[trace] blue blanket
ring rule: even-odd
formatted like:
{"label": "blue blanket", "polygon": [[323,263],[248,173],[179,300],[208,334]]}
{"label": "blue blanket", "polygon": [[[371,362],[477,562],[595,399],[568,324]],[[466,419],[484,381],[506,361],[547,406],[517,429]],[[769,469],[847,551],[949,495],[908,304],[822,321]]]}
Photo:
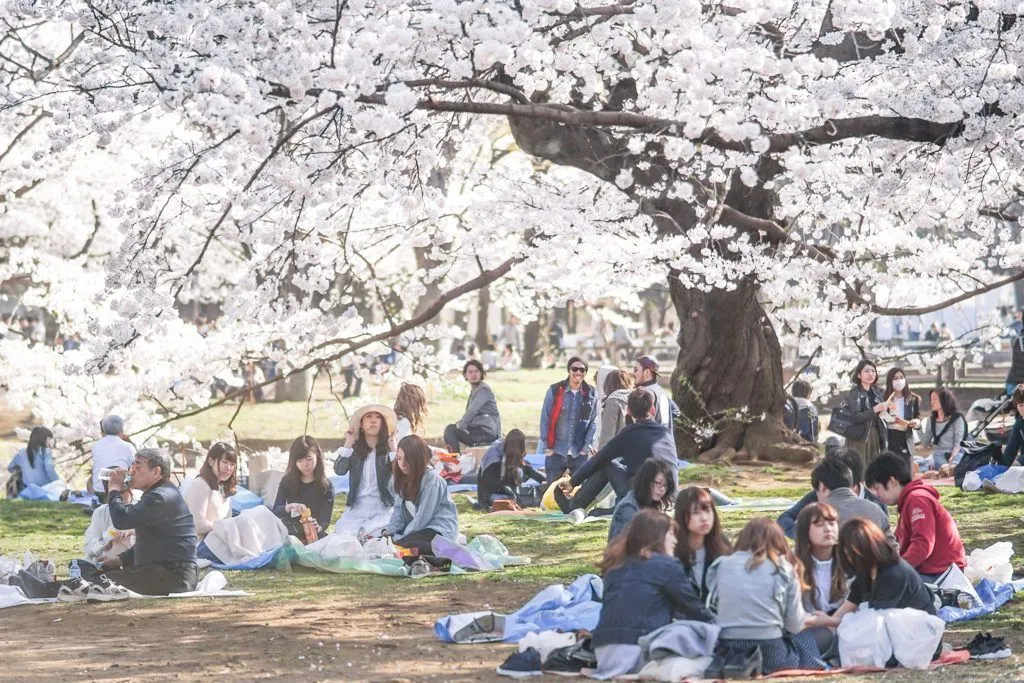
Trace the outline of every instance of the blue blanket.
{"label": "blue blanket", "polygon": [[941,607],[937,615],[947,623],[971,620],[993,613],[1014,596],[1015,592],[1024,589],[1024,580],[1020,580],[1001,584],[995,584],[987,579],[983,579],[974,587],[983,603],[981,606],[968,609],[963,609],[956,607]]}
{"label": "blue blanket", "polygon": [[[560,584],[549,585],[514,613],[507,615],[496,615],[487,612],[450,615],[436,620],[434,630],[439,639],[445,642],[482,642],[502,640],[506,642],[517,642],[528,633],[556,629],[566,631],[580,629],[592,630],[596,628],[600,614],[603,583],[599,576],[587,574],[578,578],[567,587]],[[464,628],[475,621],[479,621],[493,628],[493,632],[488,634]],[[468,635],[471,630],[473,635],[464,639],[456,634],[464,633]]]}
{"label": "blue blanket", "polygon": [[225,565],[219,562],[215,562],[211,564],[212,569],[225,570],[254,570],[266,567],[273,563],[278,553],[282,550],[283,546],[279,546],[266,551],[251,559],[236,565]]}

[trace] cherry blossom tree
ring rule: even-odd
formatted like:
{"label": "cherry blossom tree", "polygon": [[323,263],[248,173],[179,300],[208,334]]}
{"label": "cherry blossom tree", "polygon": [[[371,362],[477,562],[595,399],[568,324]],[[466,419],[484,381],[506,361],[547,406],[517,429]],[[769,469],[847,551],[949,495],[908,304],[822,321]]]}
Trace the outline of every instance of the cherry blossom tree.
{"label": "cherry blossom tree", "polygon": [[[90,323],[97,339],[80,366],[85,377],[146,367],[132,387],[168,409],[197,399],[214,366],[269,352],[273,340],[287,336],[289,372],[319,367],[361,344],[411,332],[429,363],[427,340],[444,337],[423,298],[439,303],[490,284],[526,316],[546,302],[592,297],[666,278],[681,325],[672,389],[684,415],[676,434],[682,453],[715,457],[738,450],[771,458],[802,453],[779,422],[784,399],[779,334],[787,335],[822,367],[819,392],[838,386],[871,316],[930,312],[1023,277],[1024,251],[1004,210],[1017,197],[1021,160],[1021,30],[1017,1],[679,0],[284,0],[277,2],[7,1],[4,116],[48,113],[46,139],[31,146],[37,171],[47,175],[73,142],[88,137],[145,146],[133,180],[110,204],[124,239],[106,265],[105,316]],[[177,301],[213,293],[225,300],[225,324],[204,339],[174,314]],[[351,307],[355,286],[378,292],[383,322],[374,322]]]}

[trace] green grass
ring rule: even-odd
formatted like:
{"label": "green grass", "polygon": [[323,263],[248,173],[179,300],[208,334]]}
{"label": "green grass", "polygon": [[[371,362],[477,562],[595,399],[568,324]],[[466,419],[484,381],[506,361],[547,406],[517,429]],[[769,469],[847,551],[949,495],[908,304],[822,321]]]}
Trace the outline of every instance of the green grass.
{"label": "green grass", "polygon": [[[548,386],[566,375],[562,370],[523,370],[514,372],[495,372],[486,377],[497,398],[504,432],[514,428],[522,429],[528,436],[536,436],[539,423],[539,407]],[[289,440],[304,433],[307,417],[307,402],[266,402],[243,405],[232,426],[242,443],[248,440],[273,441]],[[364,384],[362,397],[358,399],[345,399],[342,403],[330,393],[326,380],[319,380],[315,388],[313,399],[309,406],[309,433],[319,438],[342,438],[347,428],[347,418],[358,406],[368,402],[380,402],[392,406],[398,387],[397,381],[384,385]],[[469,386],[456,376],[439,385],[426,388],[430,409],[426,424],[426,438],[440,440],[445,426],[458,420],[464,412]],[[173,423],[178,428],[191,428],[193,437],[204,443],[223,437],[238,405],[233,403],[214,407],[205,413]]]}

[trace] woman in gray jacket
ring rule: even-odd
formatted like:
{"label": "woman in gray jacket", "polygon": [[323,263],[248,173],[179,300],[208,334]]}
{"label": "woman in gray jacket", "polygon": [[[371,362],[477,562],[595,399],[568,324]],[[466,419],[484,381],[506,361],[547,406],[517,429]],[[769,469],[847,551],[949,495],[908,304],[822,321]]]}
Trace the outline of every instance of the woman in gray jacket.
{"label": "woman in gray jacket", "polygon": [[394,467],[394,484],[398,498],[386,529],[396,545],[405,548],[416,548],[421,555],[432,555],[432,541],[437,535],[455,541],[458,537],[458,526],[457,511],[448,494],[446,483],[429,464],[432,454],[426,442],[419,436],[411,435],[402,439],[398,446]]}
{"label": "woman in gray jacket", "polygon": [[627,408],[628,396],[634,385],[632,374],[624,370],[616,369],[607,373],[604,379],[602,387],[601,411],[599,421],[600,427],[597,450],[601,448],[627,425]]}

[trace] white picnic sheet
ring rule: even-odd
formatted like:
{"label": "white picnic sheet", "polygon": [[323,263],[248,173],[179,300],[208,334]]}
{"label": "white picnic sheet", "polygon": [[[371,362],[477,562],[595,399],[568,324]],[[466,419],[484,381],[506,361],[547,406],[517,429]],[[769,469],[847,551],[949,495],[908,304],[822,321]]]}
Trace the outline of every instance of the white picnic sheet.
{"label": "white picnic sheet", "polygon": [[[252,594],[242,590],[226,590],[227,580],[221,572],[215,570],[208,573],[199,583],[194,591],[172,594],[165,596],[149,596],[136,593],[130,591],[130,599],[187,598],[204,597],[208,598],[229,597],[242,597],[251,596]],[[0,609],[10,607],[27,604],[45,604],[59,602],[56,598],[27,598],[19,586],[0,585]]]}

